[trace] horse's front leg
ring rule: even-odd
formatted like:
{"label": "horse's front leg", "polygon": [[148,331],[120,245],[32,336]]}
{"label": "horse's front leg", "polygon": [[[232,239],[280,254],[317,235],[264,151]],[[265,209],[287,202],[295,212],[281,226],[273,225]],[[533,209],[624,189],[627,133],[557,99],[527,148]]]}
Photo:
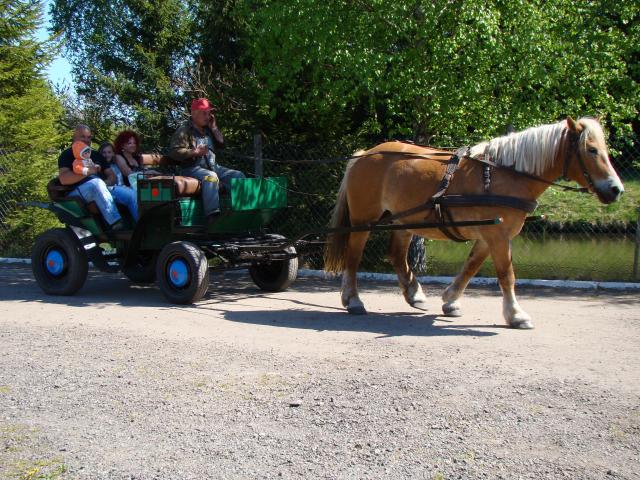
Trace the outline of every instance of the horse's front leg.
{"label": "horse's front leg", "polygon": [[357,287],[357,277],[356,279],[357,270],[361,260],[363,251],[370,232],[356,232],[350,234],[346,250],[345,263],[345,269],[343,273],[341,295],[341,299],[343,306],[347,308],[348,313],[356,315],[361,315],[367,313],[363,303],[359,297]]}
{"label": "horse's front leg", "polygon": [[533,325],[531,318],[518,304],[515,294],[515,277],[512,264],[511,243],[508,239],[502,239],[499,241],[490,245],[492,258],[495,266],[497,276],[503,295],[503,315],[506,322],[513,328],[526,329],[532,329]]}
{"label": "horse's front leg", "polygon": [[478,271],[489,254],[489,248],[487,244],[484,240],[477,240],[474,245],[462,269],[451,284],[447,287],[442,296],[443,304],[442,308],[444,315],[454,317],[462,316],[460,299],[469,282]]}

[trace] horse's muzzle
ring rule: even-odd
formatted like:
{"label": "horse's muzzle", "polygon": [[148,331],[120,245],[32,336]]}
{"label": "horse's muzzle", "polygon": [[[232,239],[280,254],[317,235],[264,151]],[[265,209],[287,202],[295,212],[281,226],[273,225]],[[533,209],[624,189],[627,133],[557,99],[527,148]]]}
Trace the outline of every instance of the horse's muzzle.
{"label": "horse's muzzle", "polygon": [[624,187],[619,179],[608,179],[595,182],[595,192],[602,203],[609,204],[618,201],[624,192]]}

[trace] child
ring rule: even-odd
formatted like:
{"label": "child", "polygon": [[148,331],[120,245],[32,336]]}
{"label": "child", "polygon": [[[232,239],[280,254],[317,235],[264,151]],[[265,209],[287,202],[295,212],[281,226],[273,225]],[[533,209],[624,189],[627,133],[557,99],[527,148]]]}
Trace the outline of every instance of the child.
{"label": "child", "polygon": [[113,171],[116,177],[116,183],[113,185],[123,186],[124,182],[122,173],[115,161],[115,154],[113,146],[110,142],[105,142],[100,145],[99,152],[102,155]]}
{"label": "child", "polygon": [[79,175],[88,176],[89,172],[89,169],[96,166],[91,159],[91,147],[81,141],[77,141],[72,144],[72,151],[74,156],[74,160],[72,165],[73,169],[73,172]]}
{"label": "child", "polygon": [[106,162],[105,169],[111,169],[115,175],[115,183],[109,185],[109,180],[105,179],[109,190],[116,201],[116,203],[121,204],[126,206],[133,217],[134,221],[138,221],[137,200],[135,191],[124,184],[123,176],[115,160],[115,154],[113,146],[110,142],[105,142],[100,145],[98,152],[102,155]]}

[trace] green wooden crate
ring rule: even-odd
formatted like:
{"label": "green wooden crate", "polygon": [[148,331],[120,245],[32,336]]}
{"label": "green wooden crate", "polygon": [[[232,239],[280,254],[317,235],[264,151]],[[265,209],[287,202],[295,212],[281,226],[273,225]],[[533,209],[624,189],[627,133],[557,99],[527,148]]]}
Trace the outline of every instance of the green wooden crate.
{"label": "green wooden crate", "polygon": [[[280,209],[285,208],[287,200],[286,193],[287,180],[283,177],[270,178],[232,179],[229,195],[220,196],[222,215],[210,228],[210,233],[236,233],[258,231],[270,222]],[[200,226],[205,223],[203,206],[200,198],[181,198],[178,203],[180,218],[180,224],[185,227]]]}
{"label": "green wooden crate", "polygon": [[140,203],[147,202],[164,202],[171,201],[174,197],[174,184],[173,179],[169,178],[155,179],[151,178],[151,179],[144,178],[137,181],[138,199]]}
{"label": "green wooden crate", "polygon": [[287,181],[285,177],[270,177],[266,178],[257,178],[235,179],[231,179],[231,206],[234,211],[285,208],[287,205]]}

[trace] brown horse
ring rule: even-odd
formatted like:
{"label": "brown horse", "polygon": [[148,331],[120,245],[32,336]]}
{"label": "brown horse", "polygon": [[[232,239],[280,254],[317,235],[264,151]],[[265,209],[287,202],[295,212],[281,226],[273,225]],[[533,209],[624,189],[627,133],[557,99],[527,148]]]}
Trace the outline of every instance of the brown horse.
{"label": "brown horse", "polygon": [[[592,118],[582,118],[577,121],[567,117],[566,121],[535,127],[474,146],[469,153],[470,157],[487,159],[499,166],[491,170],[490,193],[534,201],[548,188],[549,184],[531,177],[536,176],[551,183],[564,174],[597,196],[603,204],[619,200],[624,188],[609,159],[604,133],[598,121]],[[330,227],[345,227],[375,222],[388,212],[392,214],[405,211],[424,203],[435,194],[444,175],[448,158],[443,151],[401,142],[386,142],[364,152],[357,152],[348,164],[341,184]],[[514,328],[533,328],[530,316],[519,306],[514,293],[515,276],[512,265],[511,240],[520,232],[526,217],[525,211],[503,206],[449,208],[454,222],[502,217],[503,223],[492,226],[472,226],[457,229],[465,239],[476,240],[461,271],[442,296],[444,315],[461,316],[460,298],[469,281],[477,272],[488,255],[492,256],[503,297],[503,314],[507,323]],[[370,232],[353,232],[330,234],[325,253],[325,267],[327,271],[343,273],[341,299],[348,312],[354,314],[365,314],[366,310],[357,293],[356,273]],[[388,255],[397,273],[402,292],[409,305],[425,310],[426,298],[420,285],[407,263],[408,245],[413,234],[432,239],[446,240],[446,236],[439,229],[395,230],[391,236]],[[462,158],[446,194],[486,195],[483,179],[483,164],[470,158]],[[428,210],[401,218],[396,223],[436,222],[435,211]]]}

